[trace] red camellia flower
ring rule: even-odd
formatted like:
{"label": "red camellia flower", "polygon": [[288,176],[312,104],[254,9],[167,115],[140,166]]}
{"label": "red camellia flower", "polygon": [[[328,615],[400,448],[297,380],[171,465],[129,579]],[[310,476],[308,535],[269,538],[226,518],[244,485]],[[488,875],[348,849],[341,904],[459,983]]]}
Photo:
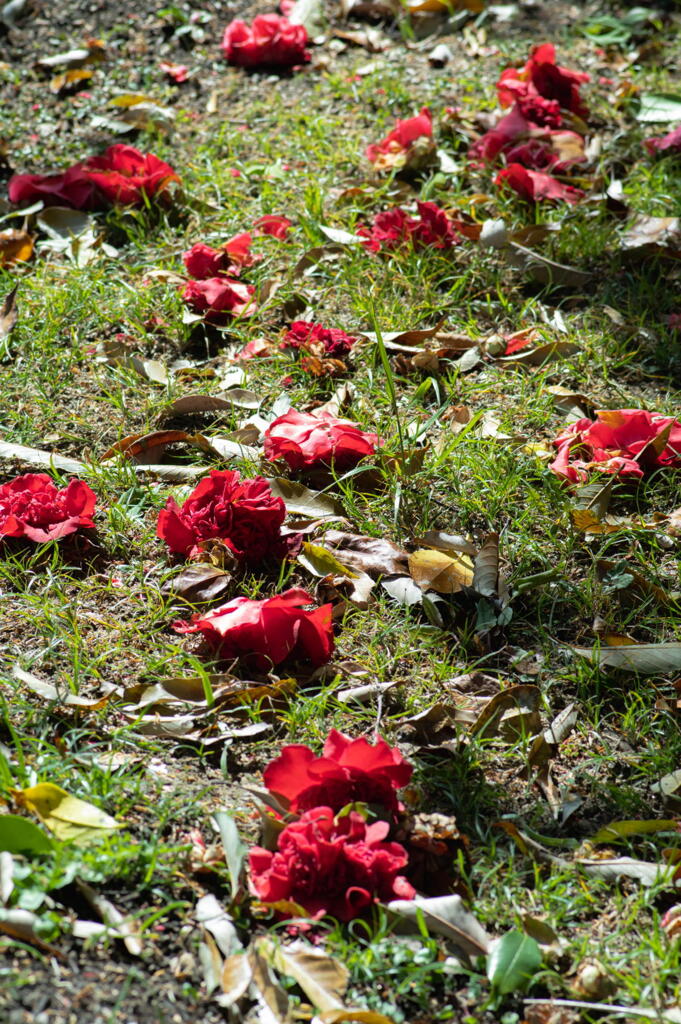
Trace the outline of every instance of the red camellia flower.
{"label": "red camellia flower", "polygon": [[289,231],[293,223],[286,217],[279,215],[268,214],[261,217],[254,222],[254,227],[259,234],[269,235],[280,240],[286,240]]}
{"label": "red camellia flower", "polygon": [[159,65],[160,70],[177,84],[183,83],[187,80],[189,71],[187,66],[173,62],[161,61]]}
{"label": "red camellia flower", "polygon": [[529,169],[535,170],[550,169],[559,174],[585,159],[583,139],[578,133],[566,130],[555,130],[537,126],[527,119],[516,104],[509,113],[499,120],[495,127],[487,132],[470,147],[469,154],[486,162],[492,162],[502,154],[508,163],[518,163]]}
{"label": "red camellia flower", "polygon": [[417,893],[405,877],[399,874],[408,864],[407,852],[398,842],[384,842],[389,830],[388,822],[380,821],[368,825],[359,813],[353,812],[336,820],[330,807],[318,807],[308,811],[279,834],[275,853],[256,846],[251,849],[249,856],[251,886],[255,895],[264,902],[293,901],[314,917],[330,915],[341,921],[349,921],[362,915],[375,903],[395,899],[413,899]]}
{"label": "red camellia flower", "polygon": [[294,588],[272,598],[263,600],[252,600],[241,596],[203,615],[195,613],[190,622],[180,620],[172,625],[178,634],[201,632],[218,653],[225,659],[244,657],[259,669],[267,670],[289,659],[310,662],[314,668],[329,662],[334,648],[334,638],[332,620],[332,604],[327,604],[309,611],[303,607],[314,602],[312,598],[305,590]]}
{"label": "red camellia flower", "polygon": [[367,145],[365,155],[377,171],[384,171],[410,167],[415,168],[428,164],[434,153],[432,118],[429,109],[424,106],[418,116],[404,120],[398,120],[394,129],[379,143]]}
{"label": "red camellia flower", "polygon": [[45,542],[69,535],[81,528],[94,528],[93,516],[96,502],[96,495],[86,483],[78,479],[71,480],[66,488],[59,489],[48,475],[41,473],[33,474],[29,473],[15,478],[7,483],[0,485],[0,537],[26,538],[36,542]]}
{"label": "red camellia flower", "polygon": [[322,757],[317,757],[308,746],[294,744],[283,747],[279,756],[266,767],[263,777],[267,789],[283,801],[292,813],[300,813],[319,805],[329,806],[337,813],[348,804],[358,802],[381,805],[394,816],[400,807],[396,792],[410,781],[413,769],[398,751],[381,738],[373,745],[363,738],[354,739],[332,729],[324,745]]}
{"label": "red camellia flower", "polygon": [[529,170],[517,163],[512,163],[500,171],[495,178],[495,184],[509,186],[523,199],[529,202],[548,201],[566,202],[575,205],[585,194],[582,190],[563,184],[549,174]]}
{"label": "red camellia flower", "polygon": [[371,227],[362,226],[357,229],[357,234],[366,238],[365,247],[374,252],[395,249],[406,244],[411,244],[415,249],[424,248],[447,249],[458,243],[460,239],[453,227],[445,211],[432,202],[417,202],[419,217],[412,217],[403,209],[399,207],[376,215]]}
{"label": "red camellia flower", "polygon": [[251,265],[255,260],[249,252],[253,237],[248,233],[242,233],[230,239],[216,250],[204,243],[197,243],[184,253],[182,257],[188,273],[196,279],[203,280],[224,275],[238,276],[243,267]]}
{"label": "red camellia flower", "polygon": [[17,174],[11,177],[8,184],[8,195],[11,202],[18,205],[27,204],[42,200],[46,206],[62,205],[79,210],[89,210],[96,209],[98,205],[98,191],[92,180],[83,170],[83,163],[76,163],[62,173],[45,175]]}
{"label": "red camellia flower", "polygon": [[205,315],[207,319],[219,324],[232,316],[251,316],[257,307],[253,298],[255,291],[254,287],[233,279],[220,277],[214,277],[204,280],[187,282],[182,292],[182,297],[194,312]]}
{"label": "red camellia flower", "polygon": [[347,335],[343,330],[326,328],[319,324],[302,321],[294,321],[285,335],[281,344],[282,348],[306,349],[320,356],[324,354],[333,358],[341,358],[349,353],[358,338]]}
{"label": "red camellia flower", "polygon": [[347,420],[339,419],[328,413],[317,416],[291,410],[270,423],[264,434],[264,455],[271,462],[282,458],[293,471],[321,464],[334,466],[338,471],[353,467],[362,459],[373,454],[380,442],[376,434],[363,432],[357,425]]}
{"label": "red camellia flower", "polygon": [[648,152],[652,155],[656,153],[670,154],[677,154],[681,153],[681,125],[664,136],[659,137],[655,137],[645,140],[644,144]]}
{"label": "red camellia flower", "polygon": [[[522,101],[533,100],[537,97],[556,102],[560,108],[571,112],[582,118],[588,117],[588,108],[579,94],[580,84],[589,81],[590,76],[585,73],[576,72],[557,65],[555,61],[555,48],[551,43],[545,43],[533,48],[529,59],[523,68],[508,68],[503,71],[497,84],[498,99],[502,107],[509,106],[517,100]],[[528,116],[530,107],[526,107],[523,112]]]}
{"label": "red camellia flower", "polygon": [[270,555],[281,555],[284,550],[280,530],[286,515],[286,508],[282,499],[273,495],[269,485],[263,477],[241,480],[239,472],[214,470],[200,482],[180,508],[172,497],[168,498],[165,509],[160,512],[157,527],[157,535],[164,540],[172,552],[191,557],[199,552],[202,540],[220,538],[240,560],[252,563],[260,562]]}
{"label": "red camellia flower", "polygon": [[126,205],[142,205],[144,194],[149,198],[162,195],[171,183],[181,181],[173,168],[151,153],[142,153],[134,147],[124,144],[113,144],[100,157],[92,157],[83,164],[84,171],[108,202]]}
{"label": "red camellia flower", "polygon": [[585,417],[573,423],[553,442],[558,447],[558,454],[549,469],[573,483],[587,481],[589,470],[596,470],[625,477],[641,478],[646,471],[664,467],[677,468],[681,466],[681,421],[638,409],[597,410],[595,422]]}
{"label": "red camellia flower", "polygon": [[291,25],[287,18],[275,14],[257,15],[250,26],[241,20],[234,20],[226,27],[222,42],[223,54],[230,64],[250,69],[264,67],[288,69],[309,61],[310,55],[306,48],[308,37],[306,29],[301,25]]}

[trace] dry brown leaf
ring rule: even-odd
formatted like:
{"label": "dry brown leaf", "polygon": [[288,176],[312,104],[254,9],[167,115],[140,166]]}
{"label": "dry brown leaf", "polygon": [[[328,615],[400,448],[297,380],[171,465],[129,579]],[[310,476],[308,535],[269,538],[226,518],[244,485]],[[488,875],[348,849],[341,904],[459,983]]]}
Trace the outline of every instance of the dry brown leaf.
{"label": "dry brown leaf", "polygon": [[403,574],[407,566],[407,554],[405,550],[387,539],[362,536],[335,530],[325,532],[323,538],[324,544],[331,548],[342,564],[373,577],[396,574]]}
{"label": "dry brown leaf", "polygon": [[30,260],[33,254],[33,237],[27,231],[16,229],[0,230],[0,268],[16,262],[26,262]]}
{"label": "dry brown leaf", "polygon": [[17,301],[18,284],[8,293],[7,293],[0,308],[0,342],[8,337],[15,326],[18,318]]}
{"label": "dry brown leaf", "polygon": [[177,575],[166,581],[161,588],[161,593],[168,596],[181,598],[191,603],[217,601],[226,596],[229,590],[232,577],[230,573],[209,563],[197,563],[186,567]]}
{"label": "dry brown leaf", "polygon": [[187,443],[215,456],[220,454],[202,434],[198,433],[193,434],[180,430],[161,430],[142,435],[130,435],[118,441],[100,458],[101,463],[118,454],[123,455],[139,463],[148,464],[163,454],[165,450],[169,445],[177,443]]}
{"label": "dry brown leaf", "polygon": [[474,578],[474,569],[472,560],[466,555],[449,555],[435,549],[419,549],[408,556],[409,572],[416,583],[424,590],[434,590],[438,593],[451,594],[460,592],[463,587],[472,587]]}
{"label": "dry brown leaf", "polygon": [[646,247],[652,247],[676,253],[681,250],[681,219],[674,217],[658,217],[640,214],[621,237],[621,247],[626,250],[634,250]]}
{"label": "dry brown leaf", "polygon": [[78,89],[92,78],[93,72],[91,69],[74,69],[60,73],[51,80],[49,87],[50,91],[55,95]]}

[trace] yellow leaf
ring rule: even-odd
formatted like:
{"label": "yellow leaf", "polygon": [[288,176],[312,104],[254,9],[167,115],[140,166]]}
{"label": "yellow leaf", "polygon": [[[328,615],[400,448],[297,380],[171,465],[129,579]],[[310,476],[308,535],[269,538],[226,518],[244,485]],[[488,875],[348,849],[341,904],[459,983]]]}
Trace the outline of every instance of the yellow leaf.
{"label": "yellow leaf", "polygon": [[40,783],[32,787],[21,790],[11,790],[17,803],[37,815],[46,826],[61,840],[86,840],[107,831],[125,827],[94,805],[71,795],[60,787],[50,783]]}
{"label": "yellow leaf", "polygon": [[448,555],[440,551],[421,549],[408,556],[408,562],[410,574],[416,583],[424,589],[432,589],[440,593],[450,594],[459,592],[464,586],[473,586],[474,568],[472,560],[467,555]]}

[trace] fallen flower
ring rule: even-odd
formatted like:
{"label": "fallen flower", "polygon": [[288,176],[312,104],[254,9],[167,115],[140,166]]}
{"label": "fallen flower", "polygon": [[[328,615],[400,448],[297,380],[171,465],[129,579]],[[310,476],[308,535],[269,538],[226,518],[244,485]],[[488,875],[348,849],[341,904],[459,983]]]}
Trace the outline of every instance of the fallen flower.
{"label": "fallen flower", "polygon": [[0,537],[24,537],[39,543],[55,540],[73,533],[81,528],[94,528],[92,517],[95,511],[96,495],[86,483],[78,479],[72,479],[65,488],[59,489],[48,475],[43,473],[29,474],[19,476],[0,486]]}
{"label": "fallen flower", "polygon": [[384,842],[389,830],[389,823],[381,821],[368,825],[356,810],[335,820],[331,807],[317,807],[304,813],[300,819],[287,826],[279,835],[275,853],[256,846],[249,853],[250,881],[253,893],[263,902],[274,903],[285,900],[298,904],[314,917],[332,916],[341,921],[349,921],[362,915],[374,904],[398,898],[413,899],[417,893],[405,877],[399,874],[408,864],[407,852],[398,842]]}
{"label": "fallen flower", "polygon": [[257,307],[253,298],[255,291],[254,287],[233,279],[220,277],[215,277],[199,281],[188,281],[182,292],[182,297],[194,312],[215,323],[225,322],[226,317],[252,315]]}
{"label": "fallen flower", "polygon": [[92,180],[83,170],[83,162],[72,165],[62,173],[42,175],[38,174],[16,174],[11,177],[8,184],[8,196],[10,201],[18,206],[42,200],[47,207],[57,205],[71,207],[78,210],[92,210],[98,207],[98,192]]}
{"label": "fallen flower", "polygon": [[681,421],[638,409],[615,410],[596,410],[596,421],[584,418],[570,424],[562,434],[552,442],[559,449],[556,458],[549,468],[558,475],[573,483],[586,481],[591,469],[628,478],[641,478],[646,471],[664,467],[675,468],[681,466]]}
{"label": "fallen flower", "polygon": [[356,337],[350,336],[340,329],[326,328],[320,324],[303,321],[292,322],[281,343],[282,348],[304,349],[319,357],[326,355],[333,358],[340,358],[348,354],[357,341]]}
{"label": "fallen flower", "polygon": [[499,186],[507,186],[514,190],[521,198],[529,202],[547,201],[566,202],[573,205],[579,202],[585,195],[583,191],[572,186],[564,185],[555,178],[548,174],[529,170],[518,163],[513,163],[508,165],[499,172],[494,180],[495,184]]}
{"label": "fallen flower", "polygon": [[177,84],[180,84],[186,81],[188,77],[188,66],[172,62],[161,61],[159,65],[160,70]]}
{"label": "fallen flower", "polygon": [[672,154],[681,154],[681,125],[664,136],[650,138],[644,141],[645,147],[649,154],[654,155],[655,153]]}
{"label": "fallen flower", "polygon": [[264,455],[271,462],[282,458],[293,471],[317,465],[333,465],[338,471],[351,468],[364,458],[373,454],[380,442],[376,434],[363,432],[354,422],[337,418],[330,414],[314,415],[290,410],[269,424],[264,434]]}
{"label": "fallen flower", "polygon": [[548,129],[534,124],[526,118],[517,103],[495,126],[473,143],[469,150],[469,155],[490,163],[502,154],[508,164],[518,163],[526,168],[534,170],[550,169],[556,173],[561,173],[585,159],[583,139],[578,133],[566,130]]}
{"label": "fallen flower", "polygon": [[257,15],[250,26],[240,19],[233,20],[225,30],[222,42],[223,53],[229,64],[250,69],[265,67],[284,69],[289,69],[309,61],[310,55],[306,48],[308,37],[306,29],[301,25],[291,25],[287,18],[275,14]]}
{"label": "fallen flower", "polygon": [[447,249],[458,243],[460,239],[446,213],[433,202],[417,202],[419,217],[412,217],[403,209],[399,207],[376,215],[371,226],[360,226],[356,233],[367,240],[362,244],[371,251],[392,250],[409,243],[416,249],[424,248]]}
{"label": "fallen flower", "polygon": [[242,268],[250,265],[255,261],[250,252],[252,237],[249,233],[242,233],[230,239],[216,250],[204,243],[197,243],[188,250],[183,253],[182,258],[187,271],[195,279],[203,280],[221,275],[238,276]]}
{"label": "fallen flower", "polygon": [[436,149],[433,139],[433,130],[431,114],[427,107],[423,107],[418,116],[403,120],[398,120],[394,129],[379,143],[367,145],[364,154],[377,171],[389,171],[407,168],[418,170],[431,162]]}
{"label": "fallen flower", "polygon": [[529,100],[541,115],[543,105],[535,103],[537,97],[556,102],[560,108],[571,112],[582,118],[588,118],[589,111],[579,92],[581,84],[590,80],[590,75],[561,67],[555,63],[555,47],[548,42],[532,48],[529,58],[523,68],[507,68],[502,72],[497,84],[497,91],[499,102],[502,107],[509,106],[516,101],[526,104],[523,110],[524,116],[529,116],[531,107]]}
{"label": "fallen flower", "polygon": [[321,805],[330,807],[337,813],[350,803],[360,802],[373,805],[381,805],[393,816],[401,807],[396,791],[409,783],[413,769],[398,750],[379,737],[373,745],[363,738],[354,739],[333,729],[326,739],[321,757],[317,757],[309,747],[297,744],[284,746],[279,755],[264,770],[263,776],[266,788],[283,801],[290,812],[299,813]]}
{"label": "fallen flower", "polygon": [[280,240],[286,240],[289,231],[293,223],[285,216],[268,214],[264,215],[254,222],[254,227],[259,234],[272,236]]}
{"label": "fallen flower", "polygon": [[150,153],[142,153],[134,147],[124,144],[113,144],[100,157],[92,157],[83,164],[83,170],[109,203],[119,203],[125,205],[143,205],[144,197],[151,198],[161,196],[165,193],[172,182],[180,182],[179,177],[171,166]]}
{"label": "fallen flower", "polygon": [[181,620],[172,624],[175,631],[182,634],[201,632],[218,654],[226,659],[243,657],[258,668],[266,671],[286,660],[307,661],[315,668],[329,661],[334,650],[334,638],[332,620],[332,604],[326,604],[309,611],[304,606],[313,603],[313,599],[305,590],[295,588],[266,600],[252,600],[242,596],[204,614],[194,614],[190,622]]}
{"label": "fallen flower", "polygon": [[221,539],[239,560],[248,563],[260,563],[270,555],[281,556],[286,552],[280,530],[286,515],[284,500],[273,495],[269,485],[263,477],[241,480],[239,471],[214,470],[198,484],[180,508],[171,496],[158,517],[157,536],[166,542],[172,552],[191,558],[200,553],[202,540]]}

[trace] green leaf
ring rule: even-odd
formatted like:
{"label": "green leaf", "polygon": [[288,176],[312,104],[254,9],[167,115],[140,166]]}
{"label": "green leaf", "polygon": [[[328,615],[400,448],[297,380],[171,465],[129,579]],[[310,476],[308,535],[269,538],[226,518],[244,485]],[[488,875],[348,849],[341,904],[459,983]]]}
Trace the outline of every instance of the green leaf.
{"label": "green leaf", "polygon": [[675,831],[679,828],[677,821],[672,819],[657,819],[629,820],[614,821],[598,830],[596,834],[590,838],[590,842],[595,845],[614,842],[630,836],[646,834],[663,831]]}
{"label": "green leaf", "polygon": [[27,819],[17,815],[0,815],[0,851],[16,854],[39,855],[52,852],[54,848],[52,842],[37,825]]}
{"label": "green leaf", "polygon": [[230,879],[231,897],[235,899],[242,883],[242,877],[245,860],[248,851],[246,846],[241,839],[236,824],[230,815],[224,810],[218,810],[213,816],[220,832]]}
{"label": "green leaf", "polygon": [[659,122],[672,122],[681,121],[681,95],[664,93],[643,93],[640,97],[640,105],[634,116],[640,122],[652,123]]}
{"label": "green leaf", "polygon": [[487,959],[487,977],[498,994],[504,995],[524,988],[541,963],[542,955],[538,944],[533,938],[518,930],[512,930],[504,935],[493,948]]}

